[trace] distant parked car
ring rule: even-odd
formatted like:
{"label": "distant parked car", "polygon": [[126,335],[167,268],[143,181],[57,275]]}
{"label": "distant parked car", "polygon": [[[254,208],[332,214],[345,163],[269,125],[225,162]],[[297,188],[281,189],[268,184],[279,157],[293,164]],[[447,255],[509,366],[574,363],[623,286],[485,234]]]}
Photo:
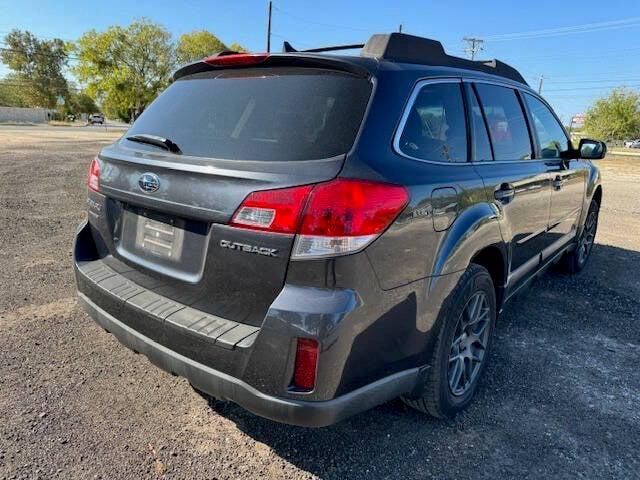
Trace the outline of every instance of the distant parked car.
{"label": "distant parked car", "polygon": [[104,124],[105,120],[104,114],[100,113],[95,113],[90,115],[89,114],[88,122],[93,125],[94,124]]}
{"label": "distant parked car", "polygon": [[629,140],[624,142],[624,147],[629,148],[640,148],[640,139],[635,139],[637,140]]}

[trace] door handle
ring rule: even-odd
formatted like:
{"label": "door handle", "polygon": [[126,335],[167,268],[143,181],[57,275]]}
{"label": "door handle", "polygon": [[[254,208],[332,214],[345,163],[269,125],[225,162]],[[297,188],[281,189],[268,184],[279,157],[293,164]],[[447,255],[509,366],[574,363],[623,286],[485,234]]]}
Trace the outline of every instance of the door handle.
{"label": "door handle", "polygon": [[508,203],[515,195],[515,188],[511,185],[506,183],[501,185],[499,189],[494,192],[494,198],[499,201],[503,203]]}
{"label": "door handle", "polygon": [[555,191],[562,189],[563,186],[565,182],[563,178],[557,175],[553,182],[553,187]]}

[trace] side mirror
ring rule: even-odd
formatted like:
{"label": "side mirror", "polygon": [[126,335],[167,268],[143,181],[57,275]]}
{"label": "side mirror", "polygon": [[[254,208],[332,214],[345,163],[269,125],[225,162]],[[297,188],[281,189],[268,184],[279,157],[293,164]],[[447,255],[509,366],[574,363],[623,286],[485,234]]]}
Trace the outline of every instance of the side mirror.
{"label": "side mirror", "polygon": [[605,157],[607,150],[606,144],[601,141],[589,139],[581,139],[579,145],[578,149],[580,158],[594,160],[601,159]]}

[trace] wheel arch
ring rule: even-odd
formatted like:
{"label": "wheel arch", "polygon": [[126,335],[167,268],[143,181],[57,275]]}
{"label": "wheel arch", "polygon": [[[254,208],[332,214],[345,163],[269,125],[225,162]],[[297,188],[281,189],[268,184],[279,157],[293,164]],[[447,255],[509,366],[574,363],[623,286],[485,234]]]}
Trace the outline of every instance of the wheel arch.
{"label": "wheel arch", "polygon": [[470,262],[484,267],[489,273],[493,281],[496,297],[496,306],[499,311],[503,303],[505,287],[508,273],[508,264],[505,250],[497,245],[490,245],[477,252],[472,258]]}
{"label": "wheel arch", "polygon": [[472,206],[460,213],[458,217],[448,231],[438,250],[434,264],[432,275],[435,276],[462,271],[466,269],[474,257],[487,248],[495,248],[506,258],[506,247],[502,238],[498,221],[498,213],[495,207],[487,203],[480,203]]}
{"label": "wheel arch", "polygon": [[602,199],[602,195],[603,189],[602,191],[602,187],[599,183],[595,189],[592,197],[592,201],[595,200],[597,201],[598,205],[601,205]]}

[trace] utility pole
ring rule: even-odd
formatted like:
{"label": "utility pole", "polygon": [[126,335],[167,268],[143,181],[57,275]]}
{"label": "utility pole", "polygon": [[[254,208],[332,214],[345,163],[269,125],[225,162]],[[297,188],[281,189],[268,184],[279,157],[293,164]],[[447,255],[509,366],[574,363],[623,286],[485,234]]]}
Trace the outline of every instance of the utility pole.
{"label": "utility pole", "polygon": [[401,33],[402,33],[403,25],[401,24],[403,23],[399,24],[399,27],[398,32]]}
{"label": "utility pole", "polygon": [[483,46],[484,40],[478,38],[470,37],[463,37],[463,41],[467,42],[469,46],[465,50],[466,53],[470,54],[470,59],[475,60],[476,53],[478,53],[483,50],[484,50]]}
{"label": "utility pole", "polygon": [[270,51],[271,45],[271,32],[272,10],[272,1],[269,1],[268,8],[268,15],[267,36],[267,53],[271,52]]}
{"label": "utility pole", "polygon": [[538,93],[539,94],[541,94],[541,92],[543,84],[544,79],[544,75],[541,75],[539,80]]}

